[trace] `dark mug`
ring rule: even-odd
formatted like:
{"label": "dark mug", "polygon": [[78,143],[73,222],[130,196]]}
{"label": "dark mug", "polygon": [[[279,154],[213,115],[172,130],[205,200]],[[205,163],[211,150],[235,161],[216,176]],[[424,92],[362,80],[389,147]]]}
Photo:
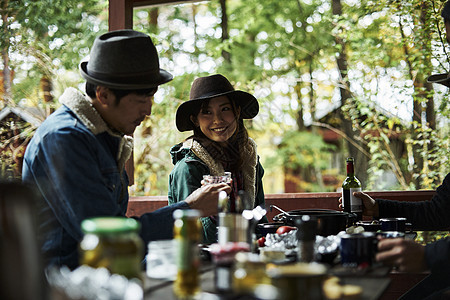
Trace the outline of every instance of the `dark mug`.
{"label": "dark mug", "polygon": [[373,264],[376,251],[377,247],[377,239],[375,233],[371,232],[362,232],[364,233],[350,234],[345,234],[341,236],[339,251],[340,249],[341,262],[342,266],[347,267],[367,267]]}
{"label": "dark mug", "polygon": [[381,231],[392,231],[405,232],[406,230],[406,218],[400,217],[396,217],[398,218],[383,218],[379,220],[381,225]]}

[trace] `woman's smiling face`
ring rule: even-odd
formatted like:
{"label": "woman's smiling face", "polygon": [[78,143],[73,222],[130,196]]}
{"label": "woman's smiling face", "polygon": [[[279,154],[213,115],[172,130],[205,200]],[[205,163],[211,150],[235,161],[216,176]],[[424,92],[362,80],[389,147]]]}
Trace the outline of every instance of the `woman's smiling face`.
{"label": "woman's smiling face", "polygon": [[[220,97],[211,98],[207,107],[202,107],[196,117],[195,119],[191,117],[194,124],[200,127],[200,130],[210,139],[216,142],[223,143],[227,141],[235,132],[237,128],[237,120],[238,118],[235,114],[231,103],[227,96],[218,96]],[[237,113],[239,113],[238,109]]]}

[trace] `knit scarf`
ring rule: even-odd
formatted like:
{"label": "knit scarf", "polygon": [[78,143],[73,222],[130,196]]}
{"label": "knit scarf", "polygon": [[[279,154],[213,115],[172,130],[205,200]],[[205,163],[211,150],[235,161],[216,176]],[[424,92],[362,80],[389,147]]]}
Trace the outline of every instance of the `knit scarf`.
{"label": "knit scarf", "polygon": [[[243,151],[244,163],[242,167],[243,181],[244,188],[248,195],[252,207],[254,207],[256,194],[256,171],[257,159],[256,144],[253,139],[249,138],[248,142],[244,148],[240,151]],[[210,171],[210,175],[218,176],[224,174],[224,169],[221,163],[214,160],[211,156],[201,144],[191,138],[184,142],[182,148],[186,148],[191,150],[194,154],[206,164]]]}

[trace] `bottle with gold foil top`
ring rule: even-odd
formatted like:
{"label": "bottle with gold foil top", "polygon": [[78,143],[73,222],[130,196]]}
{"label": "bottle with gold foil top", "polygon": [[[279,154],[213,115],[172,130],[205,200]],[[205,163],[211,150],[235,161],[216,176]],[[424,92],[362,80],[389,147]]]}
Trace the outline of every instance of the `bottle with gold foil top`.
{"label": "bottle with gold foil top", "polygon": [[354,214],[356,217],[355,221],[358,221],[362,219],[363,204],[361,199],[358,198],[353,195],[353,192],[361,192],[361,185],[360,181],[356,178],[354,168],[354,161],[353,157],[349,157],[346,161],[347,167],[347,176],[344,181],[342,185],[342,201],[343,211]]}
{"label": "bottle with gold foil top", "polygon": [[200,211],[196,210],[177,210],[172,214],[175,220],[174,225],[174,238],[176,242],[177,262],[177,276],[173,286],[174,292],[178,299],[191,299],[200,292],[199,272],[200,264],[200,260],[198,250],[198,245],[200,241],[201,235]]}
{"label": "bottle with gold foil top", "polygon": [[142,263],[144,249],[142,240],[138,234],[141,225],[135,219],[122,217],[97,217],[83,220],[81,226],[84,236],[79,245],[80,253],[80,263],[95,268],[99,268],[103,267],[107,269],[112,273],[120,274],[130,279],[135,278],[142,280]]}

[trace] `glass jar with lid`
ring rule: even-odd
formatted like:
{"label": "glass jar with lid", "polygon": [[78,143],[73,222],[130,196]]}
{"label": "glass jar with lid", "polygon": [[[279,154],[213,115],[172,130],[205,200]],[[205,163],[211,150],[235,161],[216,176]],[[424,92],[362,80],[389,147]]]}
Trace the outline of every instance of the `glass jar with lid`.
{"label": "glass jar with lid", "polygon": [[81,226],[84,236],[79,246],[80,250],[80,264],[87,265],[96,268],[104,267],[112,273],[120,274],[130,279],[135,278],[142,280],[142,263],[144,249],[142,240],[138,234],[140,227],[140,223],[134,219],[123,217],[97,217],[83,220]]}

